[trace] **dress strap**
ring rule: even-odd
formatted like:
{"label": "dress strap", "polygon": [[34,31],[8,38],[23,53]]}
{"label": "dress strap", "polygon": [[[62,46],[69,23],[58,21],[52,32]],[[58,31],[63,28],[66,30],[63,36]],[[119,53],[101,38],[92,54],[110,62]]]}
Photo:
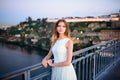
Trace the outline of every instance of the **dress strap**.
{"label": "dress strap", "polygon": [[70,39],[71,38],[66,38],[65,40],[64,38],[63,44],[65,45]]}

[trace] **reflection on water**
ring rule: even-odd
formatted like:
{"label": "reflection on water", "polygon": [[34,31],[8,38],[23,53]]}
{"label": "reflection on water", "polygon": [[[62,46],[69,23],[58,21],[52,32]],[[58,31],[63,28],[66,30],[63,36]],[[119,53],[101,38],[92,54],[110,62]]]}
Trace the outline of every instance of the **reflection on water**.
{"label": "reflection on water", "polygon": [[[19,51],[25,54],[29,54],[27,55],[38,53],[38,54],[41,55],[47,54],[47,51],[40,49],[39,50],[34,48],[29,47],[27,46],[21,47],[17,45],[9,44],[4,43],[0,43],[0,49],[4,48],[7,49],[17,51]],[[43,53],[41,54],[39,54],[39,53]]]}
{"label": "reflection on water", "polygon": [[44,51],[40,49],[38,50],[28,47],[22,47],[15,45],[8,44],[4,43],[0,43],[0,76],[12,71],[13,71],[23,68],[36,64],[40,63],[42,59],[47,52]]}

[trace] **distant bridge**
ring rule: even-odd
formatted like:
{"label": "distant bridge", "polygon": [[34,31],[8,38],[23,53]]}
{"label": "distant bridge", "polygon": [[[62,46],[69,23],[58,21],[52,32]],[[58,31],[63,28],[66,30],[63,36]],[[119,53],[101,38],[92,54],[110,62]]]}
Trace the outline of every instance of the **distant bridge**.
{"label": "distant bridge", "polygon": [[[111,70],[112,66],[113,68],[115,64],[117,64],[120,59],[120,40],[116,39],[108,41],[107,42],[98,44],[93,46],[82,49],[74,52],[73,60],[72,62],[74,66],[77,76],[77,79],[80,80],[104,80],[102,79],[103,77],[104,72]],[[8,80],[13,78],[13,79],[17,77],[21,77],[22,80],[50,80],[51,74],[51,67],[45,68],[44,69],[42,65],[40,64],[42,63],[31,66],[18,70],[17,70],[13,72],[11,72],[7,74],[0,76],[0,80]],[[35,72],[33,71],[37,71],[37,73]],[[104,77],[108,77],[106,76],[104,76]],[[43,70],[41,71],[38,70]],[[41,73],[38,73],[39,72]]]}

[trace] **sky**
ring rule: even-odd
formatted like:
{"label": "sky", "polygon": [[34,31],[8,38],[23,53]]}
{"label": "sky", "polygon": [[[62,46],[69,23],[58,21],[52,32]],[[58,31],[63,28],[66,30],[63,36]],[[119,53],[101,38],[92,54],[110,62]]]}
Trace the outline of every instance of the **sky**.
{"label": "sky", "polygon": [[38,19],[39,18],[54,18],[71,17],[79,17],[92,16],[96,17],[101,15],[105,15],[113,13],[118,13],[120,9],[120,0],[0,0],[0,24],[19,24],[21,22],[25,21],[29,16],[34,20]]}

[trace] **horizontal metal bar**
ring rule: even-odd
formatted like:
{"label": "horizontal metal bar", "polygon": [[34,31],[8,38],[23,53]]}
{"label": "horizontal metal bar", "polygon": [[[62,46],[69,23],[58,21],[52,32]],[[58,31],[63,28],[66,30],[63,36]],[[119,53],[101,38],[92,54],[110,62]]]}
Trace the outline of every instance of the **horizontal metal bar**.
{"label": "horizontal metal bar", "polygon": [[10,75],[21,73],[23,73],[27,70],[32,70],[34,68],[38,67],[42,67],[41,63],[40,63],[27,67],[23,68],[12,72],[7,73],[1,76],[0,75],[0,79]]}
{"label": "horizontal metal bar", "polygon": [[48,72],[45,72],[37,76],[31,78],[31,80],[36,80],[44,77],[48,75],[50,75],[50,71],[46,71]]}

